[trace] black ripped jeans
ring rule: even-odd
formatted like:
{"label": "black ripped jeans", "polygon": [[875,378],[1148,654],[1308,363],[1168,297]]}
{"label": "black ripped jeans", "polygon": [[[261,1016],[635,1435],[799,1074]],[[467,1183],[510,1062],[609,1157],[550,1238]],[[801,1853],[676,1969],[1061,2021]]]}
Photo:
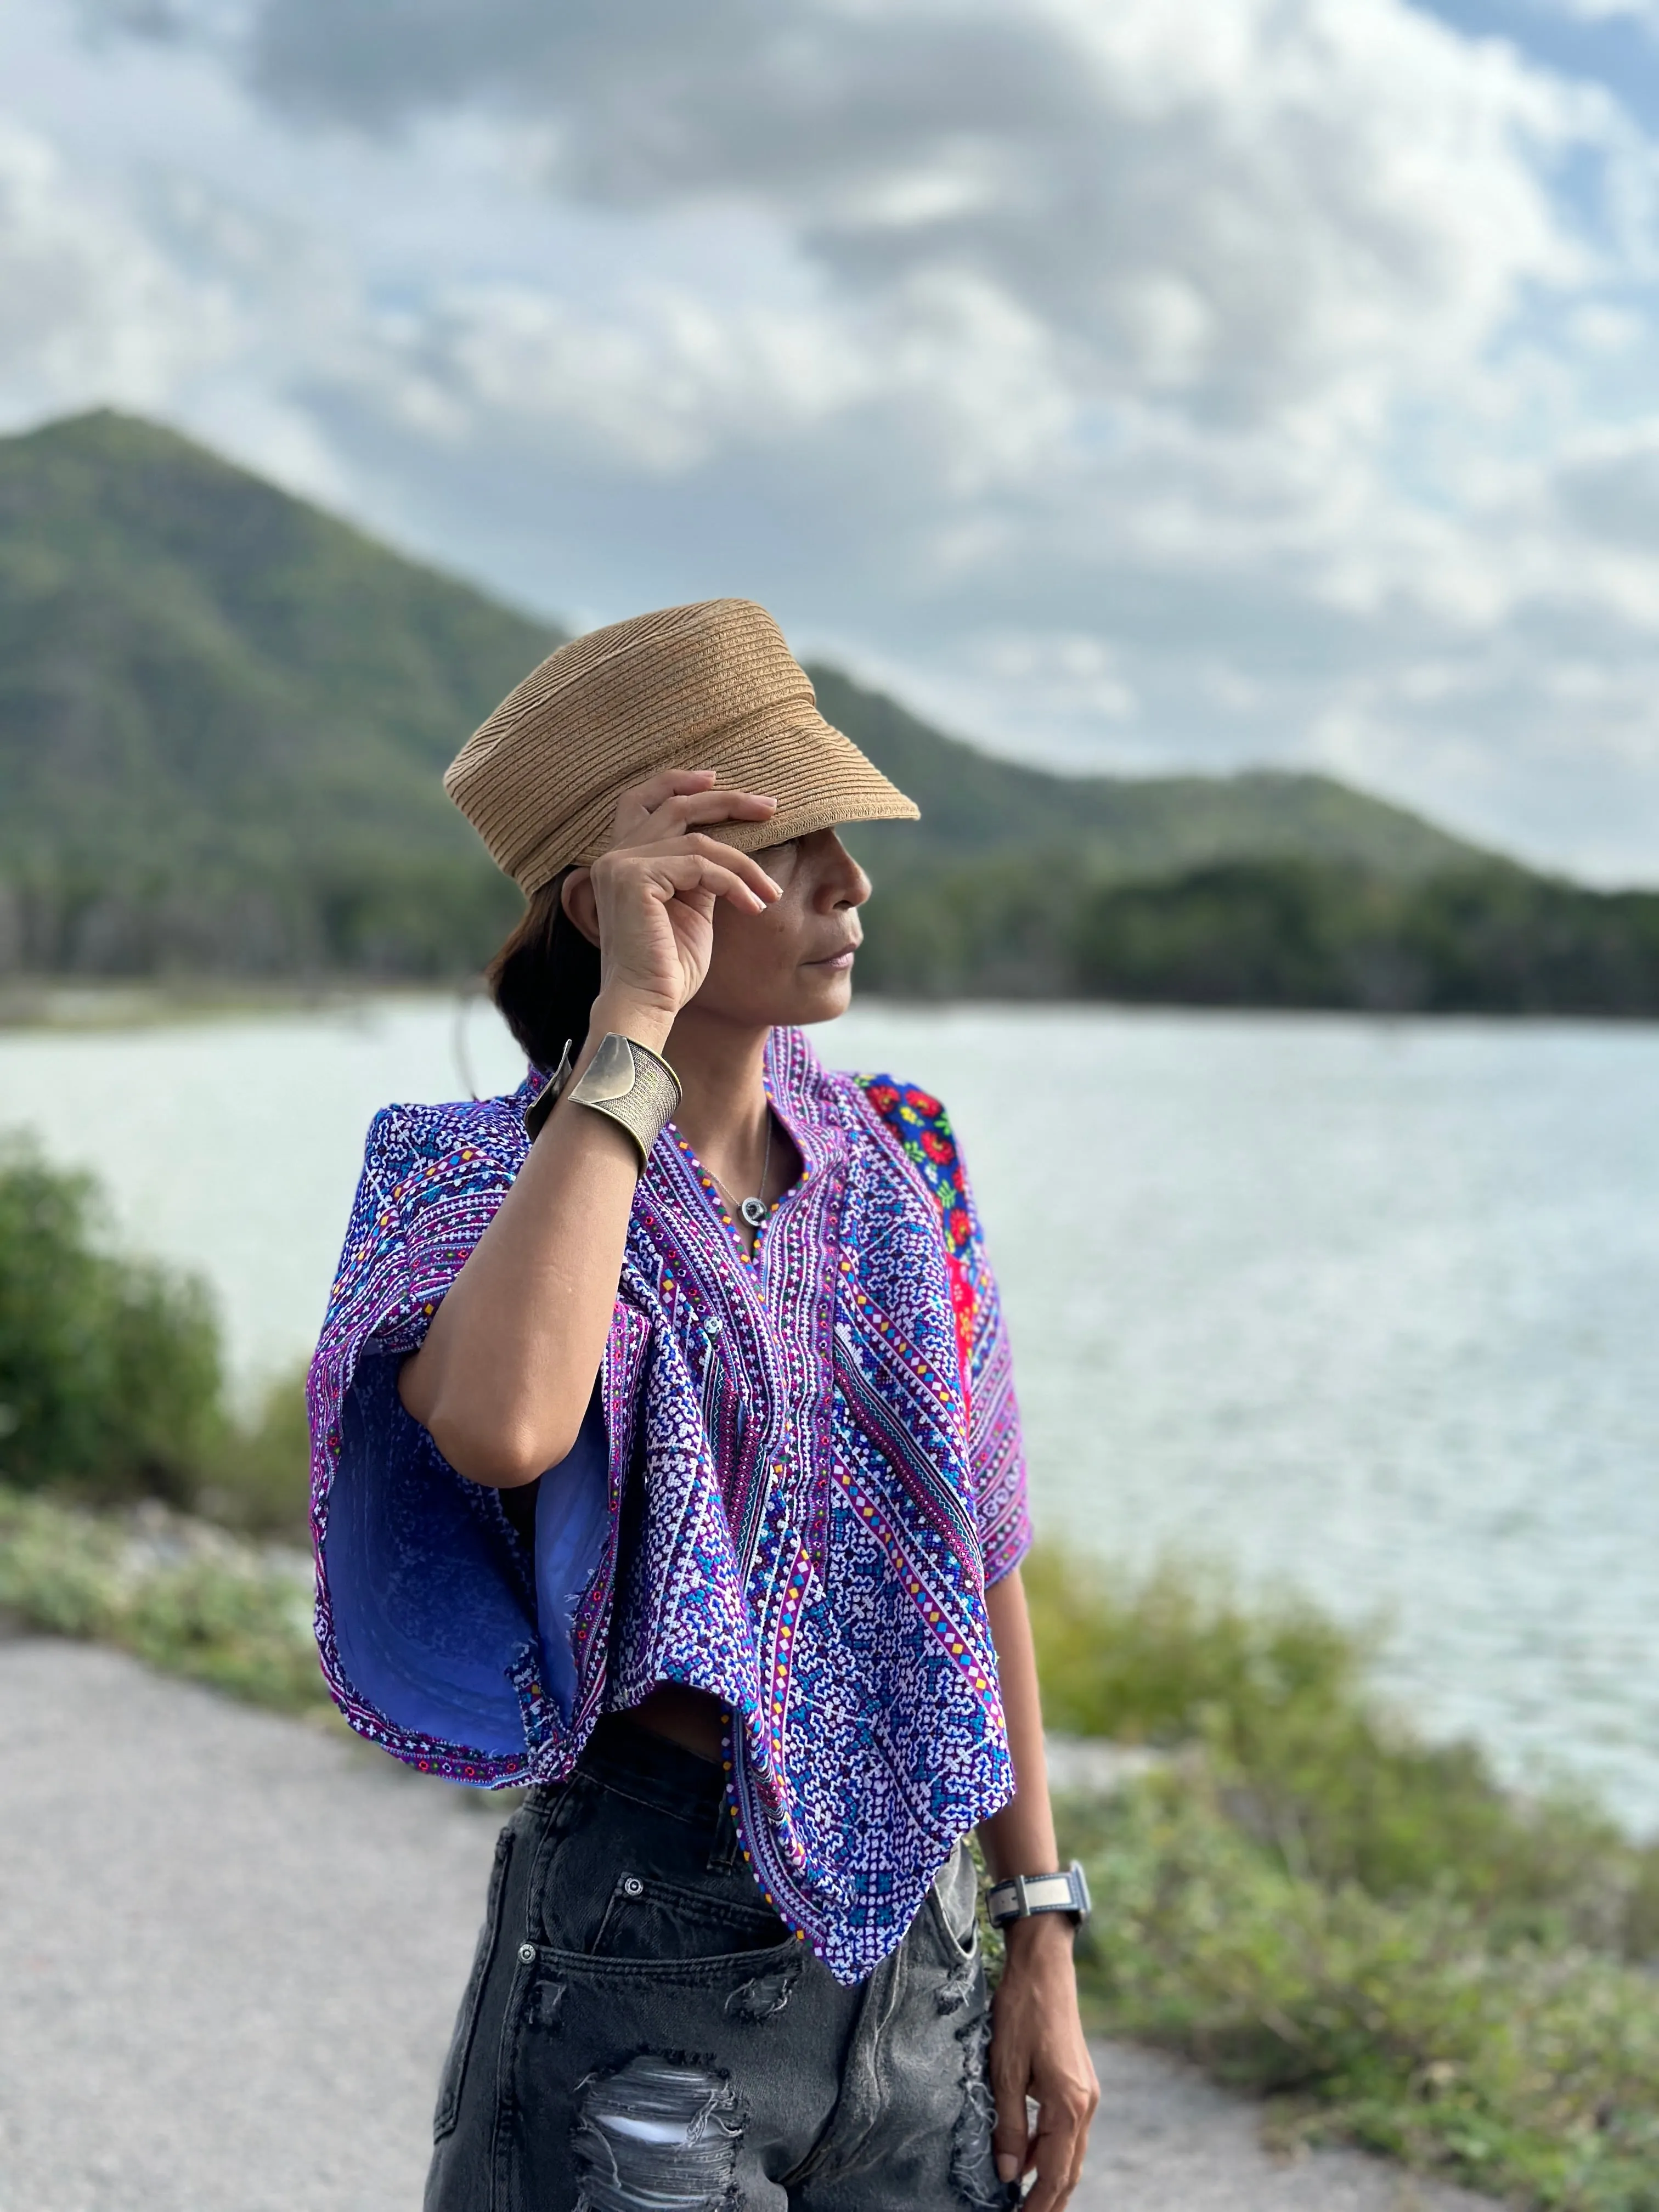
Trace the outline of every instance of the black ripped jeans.
{"label": "black ripped jeans", "polygon": [[738,2206],[757,2212],[957,2212],[1018,2201],[995,2177],[986,2078],[987,1995],[975,1936],[975,1873],[959,1848],[898,1949],[858,1987],[842,1986],[769,1909],[738,1849],[717,1767],[665,1740],[617,1719],[603,1723],[569,1783],[531,1792],[500,1838],[483,1929],[440,2090],[425,2212],[703,2212]]}

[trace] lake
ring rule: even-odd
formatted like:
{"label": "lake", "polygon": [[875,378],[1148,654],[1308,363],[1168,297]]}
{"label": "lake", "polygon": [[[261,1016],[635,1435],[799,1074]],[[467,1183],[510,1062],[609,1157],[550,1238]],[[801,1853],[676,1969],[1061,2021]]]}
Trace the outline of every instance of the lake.
{"label": "lake", "polygon": [[[922,1011],[870,1004],[818,1037],[833,1062],[909,1075],[949,1102],[975,1181],[1013,1329],[1039,1526],[1139,1567],[1168,1549],[1217,1559],[1249,1584],[1288,1580],[1349,1618],[1388,1615],[1387,1682],[1425,1727],[1475,1732],[1515,1774],[1557,1766],[1591,1778],[1632,1824],[1659,1825],[1659,1030],[1595,1024],[1439,1023],[1050,1008]],[[127,1242],[205,1271],[217,1289],[238,1384],[245,1392],[308,1350],[340,1243],[367,1119],[380,1103],[508,1086],[520,1073],[511,1044],[487,1007],[399,997],[331,1012],[100,1033],[0,1032],[0,1123],[33,1127],[53,1158],[98,1167]]]}

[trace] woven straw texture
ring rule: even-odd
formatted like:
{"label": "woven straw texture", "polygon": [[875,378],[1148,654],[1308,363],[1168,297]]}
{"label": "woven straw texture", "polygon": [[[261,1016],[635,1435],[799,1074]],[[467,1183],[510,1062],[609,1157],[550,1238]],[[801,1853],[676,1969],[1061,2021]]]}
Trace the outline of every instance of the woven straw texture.
{"label": "woven straw texture", "polygon": [[750,851],[852,820],[918,818],[919,810],[817,712],[812,687],[769,613],[750,601],[722,599],[660,611],[597,630],[560,647],[517,686],[467,742],[445,775],[446,790],[477,830],[497,865],[531,895],[568,866],[590,864],[611,847],[617,801],[626,788],[666,768],[714,768],[724,784],[776,797],[779,809],[769,821],[715,826],[708,834]]}

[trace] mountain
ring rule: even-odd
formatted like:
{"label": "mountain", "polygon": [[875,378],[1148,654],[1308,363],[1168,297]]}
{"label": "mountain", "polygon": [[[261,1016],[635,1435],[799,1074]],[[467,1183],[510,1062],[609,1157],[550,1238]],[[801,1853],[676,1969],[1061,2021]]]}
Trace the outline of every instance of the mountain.
{"label": "mountain", "polygon": [[339,963],[424,966],[441,955],[421,910],[431,892],[434,921],[494,926],[514,907],[440,786],[441,771],[468,731],[563,634],[377,544],[357,531],[161,428],[101,411],[0,442],[0,874],[11,885],[11,963],[119,972],[176,966],[272,971]]}
{"label": "mountain", "polygon": [[[520,908],[441,787],[441,769],[486,712],[564,633],[416,562],[162,428],[99,411],[0,443],[0,973],[443,975],[475,970]],[[892,700],[823,666],[813,671],[822,708],[920,803],[921,825],[861,824],[848,835],[880,879],[860,975],[876,988],[938,994],[1092,994],[1244,1003],[1659,1012],[1659,896],[1601,895],[1543,879],[1456,840],[1413,814],[1320,776],[1262,772],[1224,778],[1067,777],[1014,764],[939,733]]]}

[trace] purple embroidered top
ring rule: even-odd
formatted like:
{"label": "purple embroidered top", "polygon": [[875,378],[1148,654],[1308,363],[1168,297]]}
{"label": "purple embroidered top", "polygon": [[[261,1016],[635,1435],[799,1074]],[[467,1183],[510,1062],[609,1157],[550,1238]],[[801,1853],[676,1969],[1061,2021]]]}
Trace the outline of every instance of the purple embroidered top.
{"label": "purple embroidered top", "polygon": [[311,1382],[319,1650],[332,1694],[354,1727],[405,1760],[483,1787],[558,1780],[570,1771],[599,1712],[636,1705],[659,1680],[695,1686],[729,1707],[728,1788],[744,1844],[766,1895],[844,1981],[863,1977],[898,1942],[957,1838],[1012,1795],[1012,1778],[983,1593],[1029,1547],[1024,1462],[1006,1334],[960,1155],[939,1102],[896,1081],[827,1073],[799,1031],[777,1030],[768,1051],[768,1091],[804,1162],[747,1259],[714,1186],[671,1127],[658,1141],[638,1187],[603,1370],[577,1447],[535,1487],[533,1528],[498,1492],[463,1480],[399,1404],[394,1379],[526,1156],[520,1112],[540,1083],[477,1104],[390,1107],[377,1115]]}

